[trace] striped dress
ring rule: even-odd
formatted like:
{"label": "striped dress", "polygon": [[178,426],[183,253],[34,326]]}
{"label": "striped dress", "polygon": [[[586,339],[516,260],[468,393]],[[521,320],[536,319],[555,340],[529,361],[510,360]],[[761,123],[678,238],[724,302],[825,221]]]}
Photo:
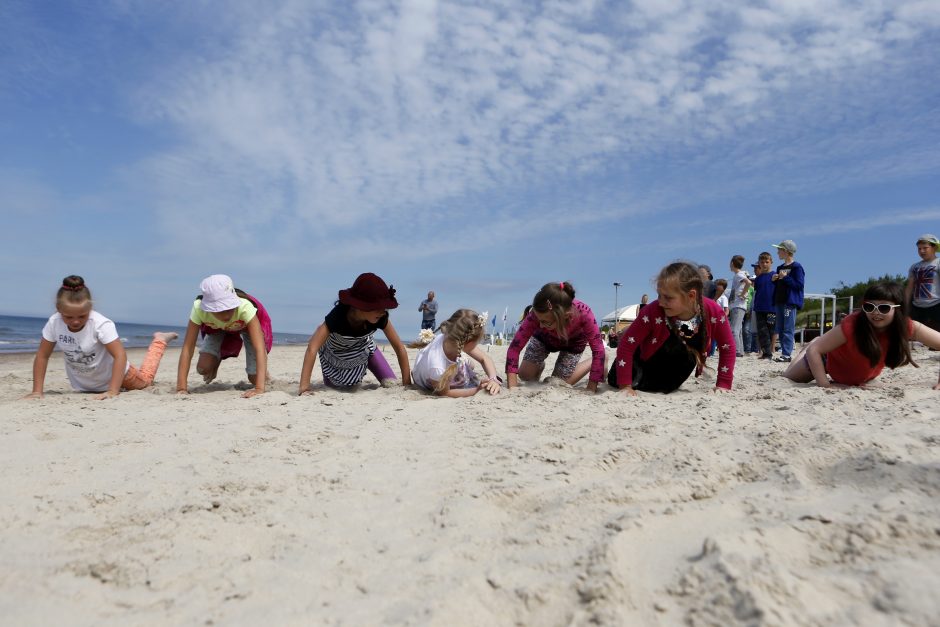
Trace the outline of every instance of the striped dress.
{"label": "striped dress", "polygon": [[367,370],[369,358],[376,349],[374,334],[376,330],[385,328],[388,322],[387,312],[375,325],[366,322],[363,327],[353,328],[350,324],[347,317],[349,305],[337,304],[324,320],[330,332],[325,343],[320,349],[318,354],[324,379],[338,387],[348,387],[360,384]]}

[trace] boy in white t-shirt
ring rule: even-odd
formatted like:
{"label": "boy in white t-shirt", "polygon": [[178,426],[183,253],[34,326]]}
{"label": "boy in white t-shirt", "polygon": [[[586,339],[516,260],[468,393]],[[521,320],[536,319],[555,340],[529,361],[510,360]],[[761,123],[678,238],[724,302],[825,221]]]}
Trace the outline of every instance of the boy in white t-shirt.
{"label": "boy in white t-shirt", "polygon": [[74,275],[65,278],[58,292],[56,303],[57,313],[50,317],[43,329],[41,342],[34,361],[34,374],[33,391],[25,398],[42,398],[44,382],[50,356],[56,347],[63,353],[67,375],[74,390],[85,392],[104,392],[96,398],[102,399],[117,396],[122,389],[137,390],[151,385],[168,342],[176,338],[178,334],[170,332],[156,332],[140,370],[128,363],[125,351],[113,322],[93,309],[91,295],[82,278]]}
{"label": "boy in white t-shirt", "polygon": [[736,349],[736,357],[744,357],[743,325],[747,309],[747,298],[748,288],[753,284],[743,270],[745,258],[741,255],[735,255],[730,259],[729,269],[734,273],[730,298],[730,313],[729,318]]}
{"label": "boy in white t-shirt", "polygon": [[719,279],[715,281],[716,290],[715,293],[715,301],[719,304],[726,315],[729,313],[729,299],[726,292],[727,288],[727,281],[724,279]]}

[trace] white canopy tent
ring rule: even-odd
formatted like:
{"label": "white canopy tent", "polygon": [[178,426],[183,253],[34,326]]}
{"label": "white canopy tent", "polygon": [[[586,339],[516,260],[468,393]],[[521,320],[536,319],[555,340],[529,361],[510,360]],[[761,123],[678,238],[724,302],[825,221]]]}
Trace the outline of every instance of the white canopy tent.
{"label": "white canopy tent", "polygon": [[620,324],[627,323],[632,323],[636,318],[641,305],[637,304],[633,304],[621,308],[615,312],[613,311],[604,316],[601,321],[601,324],[612,324],[616,322]]}

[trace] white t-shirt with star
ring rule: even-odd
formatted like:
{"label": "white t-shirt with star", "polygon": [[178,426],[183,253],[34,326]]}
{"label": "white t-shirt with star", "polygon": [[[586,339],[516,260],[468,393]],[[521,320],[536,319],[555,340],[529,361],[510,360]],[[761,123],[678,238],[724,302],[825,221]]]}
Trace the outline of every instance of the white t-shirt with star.
{"label": "white t-shirt with star", "polygon": [[[43,329],[42,336],[45,340],[54,343],[64,356],[66,372],[73,389],[88,392],[106,392],[110,384],[113,367],[113,359],[105,345],[119,339],[114,322],[93,310],[84,327],[78,332],[71,332],[58,312],[50,317]],[[125,373],[129,364],[125,364]]]}

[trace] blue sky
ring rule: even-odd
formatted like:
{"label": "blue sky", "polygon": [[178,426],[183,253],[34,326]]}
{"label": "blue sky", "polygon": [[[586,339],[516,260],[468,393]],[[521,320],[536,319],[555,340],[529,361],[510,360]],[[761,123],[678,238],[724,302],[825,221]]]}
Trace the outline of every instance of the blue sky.
{"label": "blue sky", "polygon": [[754,2],[617,1],[267,1],[184,2],[3,0],[0,4],[0,180],[5,288],[0,313],[49,316],[59,279],[72,272],[85,276],[101,312],[116,320],[183,324],[202,277],[224,272],[267,305],[280,331],[310,332],[359,272],[374,271],[396,286],[401,306],[391,317],[406,338],[419,327],[418,303],[430,288],[437,292],[443,316],[463,306],[516,316],[545,281],[570,280],[599,317],[613,309],[615,280],[621,305],[638,301],[662,266],[678,257],[708,264],[722,277],[733,254],[755,257],[783,238],[795,239],[807,274],[807,292],[821,292],[886,272],[903,273],[916,258],[915,237],[940,230],[940,1],[801,0]]}

